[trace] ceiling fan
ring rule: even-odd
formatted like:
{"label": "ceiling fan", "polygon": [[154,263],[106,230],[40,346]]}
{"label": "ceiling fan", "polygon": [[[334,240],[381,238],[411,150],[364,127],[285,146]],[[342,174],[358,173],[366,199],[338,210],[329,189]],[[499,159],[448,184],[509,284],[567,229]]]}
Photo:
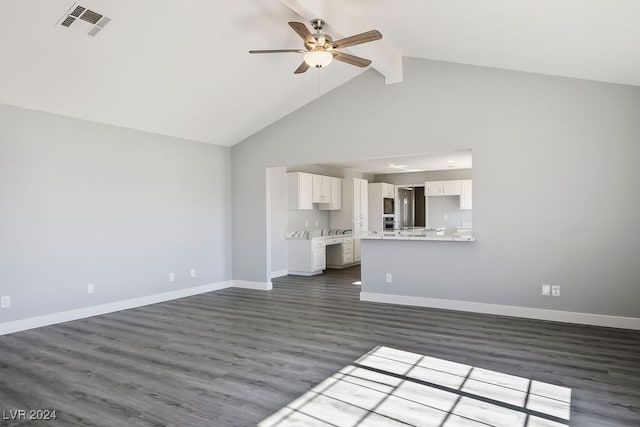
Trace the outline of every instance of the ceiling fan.
{"label": "ceiling fan", "polygon": [[371,60],[366,59],[338,51],[336,50],[343,48],[377,40],[382,39],[382,35],[378,30],[373,30],[334,41],[330,35],[321,32],[326,23],[321,19],[316,19],[311,21],[311,25],[317,33],[313,34],[302,22],[288,22],[292,28],[304,41],[304,49],[255,50],[248,51],[252,54],[273,53],[304,53],[304,60],[301,64],[293,73],[298,74],[306,72],[311,67],[320,68],[326,66],[334,59],[359,67],[365,67],[371,64]]}

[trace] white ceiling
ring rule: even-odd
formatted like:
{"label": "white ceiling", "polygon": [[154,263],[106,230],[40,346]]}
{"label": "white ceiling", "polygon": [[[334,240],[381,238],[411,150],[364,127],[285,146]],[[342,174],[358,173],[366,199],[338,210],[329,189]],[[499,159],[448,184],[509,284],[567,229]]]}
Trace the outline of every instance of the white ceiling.
{"label": "white ceiling", "polygon": [[430,153],[406,156],[401,156],[345,162],[324,164],[324,166],[340,169],[348,169],[363,173],[378,174],[388,174],[427,171],[433,171],[453,169],[472,169],[472,150],[461,150],[452,152]]}
{"label": "white ceiling", "polygon": [[396,58],[402,55],[636,85],[640,85],[640,1],[634,0],[302,0],[237,0],[233,1],[181,0],[89,0],[79,3],[114,20],[95,38],[54,25],[74,1],[70,0],[7,0],[0,2],[0,103],[194,140],[226,145],[234,144],[361,73],[361,69],[337,62],[322,70],[312,70],[302,75],[292,75],[302,58],[296,54],[268,55],[248,55],[248,49],[295,48],[301,46],[299,37],[286,25],[289,20],[305,21],[312,13],[322,13],[333,34],[344,36],[379,28],[385,39],[352,49],[351,53],[374,59],[373,66],[391,82],[403,79]]}

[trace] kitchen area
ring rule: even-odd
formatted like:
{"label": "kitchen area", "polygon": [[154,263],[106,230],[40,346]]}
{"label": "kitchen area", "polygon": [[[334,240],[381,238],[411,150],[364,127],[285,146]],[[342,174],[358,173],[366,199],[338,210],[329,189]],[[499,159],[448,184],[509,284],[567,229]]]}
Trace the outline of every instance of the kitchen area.
{"label": "kitchen area", "polygon": [[[271,226],[272,278],[288,274],[309,276],[321,274],[325,269],[342,269],[358,265],[362,262],[362,240],[379,239],[473,241],[471,214],[472,203],[471,154],[470,150],[464,152],[421,155],[410,157],[282,168],[272,168]],[[277,188],[280,194],[273,194]]]}

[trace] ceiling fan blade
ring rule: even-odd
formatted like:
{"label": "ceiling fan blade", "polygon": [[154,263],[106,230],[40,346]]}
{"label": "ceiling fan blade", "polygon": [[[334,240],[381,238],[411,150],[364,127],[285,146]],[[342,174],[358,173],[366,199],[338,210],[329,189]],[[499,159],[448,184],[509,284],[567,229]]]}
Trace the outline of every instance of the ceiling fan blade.
{"label": "ceiling fan blade", "polygon": [[352,55],[341,52],[332,52],[335,59],[355,66],[362,67],[366,67],[371,64],[371,60],[366,59]]}
{"label": "ceiling fan blade", "polygon": [[372,30],[367,32],[355,35],[338,40],[333,42],[333,48],[342,48],[355,45],[373,41],[381,39],[383,34],[376,30]]}
{"label": "ceiling fan blade", "polygon": [[309,69],[309,65],[305,62],[303,61],[300,65],[294,72],[294,74],[300,74],[305,72]]}
{"label": "ceiling fan blade", "polygon": [[290,53],[288,52],[295,53],[302,53],[306,52],[305,50],[295,49],[280,49],[276,50],[250,50],[249,53],[253,54],[274,53]]}
{"label": "ceiling fan blade", "polygon": [[295,32],[303,39],[305,43],[310,44],[315,44],[315,40],[312,34],[306,26],[306,25],[300,22],[290,22],[288,23]]}

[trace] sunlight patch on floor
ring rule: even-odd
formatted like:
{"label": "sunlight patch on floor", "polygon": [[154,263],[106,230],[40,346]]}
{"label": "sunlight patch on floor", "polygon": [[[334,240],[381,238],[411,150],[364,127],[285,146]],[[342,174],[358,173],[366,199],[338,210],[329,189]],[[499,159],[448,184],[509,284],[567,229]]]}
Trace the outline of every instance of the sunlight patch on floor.
{"label": "sunlight patch on floor", "polygon": [[525,427],[567,427],[570,416],[571,389],[520,377],[387,347],[377,347],[350,365],[344,368],[260,423],[258,427],[315,426],[365,427],[384,426],[423,426],[446,427],[466,426]]}

